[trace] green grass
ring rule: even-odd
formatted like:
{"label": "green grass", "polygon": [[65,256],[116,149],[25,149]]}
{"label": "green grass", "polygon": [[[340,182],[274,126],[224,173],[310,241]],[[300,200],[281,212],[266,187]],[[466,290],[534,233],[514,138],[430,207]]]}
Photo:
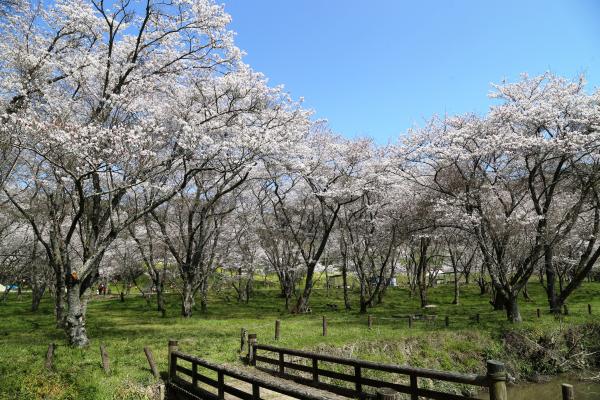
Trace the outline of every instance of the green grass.
{"label": "green grass", "polygon": [[[156,310],[137,294],[132,294],[122,304],[116,295],[112,298],[93,298],[88,307],[87,327],[91,342],[88,349],[74,349],[67,346],[63,331],[56,329],[52,313],[52,300],[46,297],[37,313],[29,312],[29,300],[26,295],[19,301],[13,294],[5,305],[0,303],[0,399],[98,399],[145,398],[145,387],[154,383],[143,352],[143,346],[151,346],[160,371],[167,371],[167,340],[178,339],[180,350],[217,362],[226,363],[239,363],[239,336],[241,327],[258,334],[259,342],[294,348],[324,351],[340,355],[378,361],[457,371],[483,373],[485,358],[506,358],[499,333],[514,328],[505,321],[504,312],[492,313],[487,296],[479,296],[477,287],[471,286],[462,288],[461,305],[452,305],[452,286],[444,285],[430,290],[430,302],[439,306],[435,312],[439,316],[433,324],[416,320],[409,330],[407,320],[394,317],[419,312],[418,299],[411,299],[405,289],[390,288],[383,303],[369,311],[375,317],[372,331],[367,329],[367,317],[355,311],[343,311],[342,289],[316,289],[311,300],[313,314],[296,316],[284,312],[282,300],[274,289],[257,289],[248,305],[226,300],[225,294],[212,295],[206,315],[197,311],[190,320],[179,317],[179,299],[175,294],[167,296],[168,308],[167,317],[162,318]],[[547,306],[543,289],[538,285],[531,285],[530,292],[533,302],[520,301],[524,322],[520,328],[543,332],[554,329],[559,325],[569,326],[594,321],[597,317],[587,315],[587,304],[591,303],[596,315],[600,314],[600,283],[588,283],[578,290],[569,301],[570,315],[558,321],[546,312]],[[44,359],[47,347],[52,341],[58,345],[53,372],[44,370]],[[112,372],[107,376],[101,369],[99,346],[102,342],[107,346]],[[275,319],[281,319],[282,337],[277,344],[273,338]],[[321,315],[328,318],[328,337],[321,336]],[[338,304],[340,311],[329,311],[328,303]],[[481,323],[477,325],[472,318],[478,312],[481,316]],[[544,311],[542,318],[536,318],[536,307]],[[451,326],[445,327],[444,318],[448,314]],[[353,305],[357,302],[353,292]]]}

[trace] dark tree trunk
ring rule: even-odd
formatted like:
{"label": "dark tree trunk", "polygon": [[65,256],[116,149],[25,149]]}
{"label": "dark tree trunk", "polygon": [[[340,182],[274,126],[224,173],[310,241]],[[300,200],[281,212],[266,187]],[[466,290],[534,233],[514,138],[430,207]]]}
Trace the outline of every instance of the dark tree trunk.
{"label": "dark tree trunk", "polygon": [[342,266],[342,270],[343,290],[344,303],[346,311],[351,309],[351,305],[349,300],[347,278],[347,267],[344,262],[344,265]]}
{"label": "dark tree trunk", "polygon": [[46,289],[46,285],[47,284],[44,283],[37,285],[32,285],[32,298],[31,311],[33,312],[37,311]]}
{"label": "dark tree trunk", "polygon": [[190,318],[193,313],[194,299],[192,286],[190,282],[185,282],[183,286],[182,299],[182,316],[185,318]]}
{"label": "dark tree trunk", "polygon": [[518,296],[510,296],[506,301],[506,307],[507,317],[510,322],[514,323],[518,323],[522,322],[522,318],[520,312],[518,302]]}

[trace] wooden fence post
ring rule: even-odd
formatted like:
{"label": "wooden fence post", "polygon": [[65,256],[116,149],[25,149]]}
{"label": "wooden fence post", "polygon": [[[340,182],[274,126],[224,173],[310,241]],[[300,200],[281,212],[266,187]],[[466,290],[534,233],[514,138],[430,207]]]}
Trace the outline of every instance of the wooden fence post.
{"label": "wooden fence post", "polygon": [[155,378],[159,378],[159,373],[154,360],[153,355],[150,348],[146,346],[143,350],[144,350],[147,359],[152,373]]}
{"label": "wooden fence post", "polygon": [[122,292],[120,292],[120,301],[123,302],[124,302],[124,293]]}
{"label": "wooden fence post", "polygon": [[312,360],[312,378],[313,382],[317,383],[319,381],[318,366],[318,359],[313,357]]}
{"label": "wooden fence post", "polygon": [[498,361],[492,360],[487,360],[487,376],[489,387],[490,400],[507,400],[506,380],[507,378],[506,372],[504,364]]}
{"label": "wooden fence post", "polygon": [[412,328],[413,319],[411,315],[409,315],[408,318],[408,327],[411,328]]}
{"label": "wooden fence post", "polygon": [[247,336],[248,334],[246,329],[245,328],[241,328],[241,332],[240,339],[241,340],[240,347],[240,353],[243,352],[245,346],[247,341]]}
{"label": "wooden fence post", "polygon": [[394,400],[398,399],[398,392],[397,392],[390,388],[378,388],[376,392],[376,399],[379,400]]}
{"label": "wooden fence post", "polygon": [[255,346],[257,343],[257,334],[248,334],[248,361],[249,365],[255,366],[256,364],[256,360],[255,358],[256,354],[256,350]]}
{"label": "wooden fence post", "polygon": [[370,330],[372,328],[372,324],[373,320],[371,315],[369,315],[368,318],[368,329]]}
{"label": "wooden fence post", "polygon": [[450,323],[450,321],[449,316],[446,316],[445,319],[445,326],[448,327],[449,327]]}
{"label": "wooden fence post", "polygon": [[540,318],[541,317],[541,313],[539,308],[538,307],[536,311],[537,313],[537,318]]}
{"label": "wooden fence post", "polygon": [[47,353],[46,355],[45,368],[49,370],[51,370],[53,365],[53,360],[55,348],[55,344],[51,343],[48,347]]}
{"label": "wooden fence post", "polygon": [[410,391],[411,400],[418,400],[419,396],[418,395],[418,384],[417,375],[413,373],[413,374],[410,375]]}
{"label": "wooden fence post", "polygon": [[322,319],[322,334],[323,336],[327,336],[327,323],[326,316],[323,316]]}
{"label": "wooden fence post", "polygon": [[105,373],[108,374],[110,371],[108,354],[104,345],[102,343],[100,346],[100,351],[102,363],[102,366]]}
{"label": "wooden fence post", "polygon": [[279,340],[280,338],[280,320],[276,320],[275,323],[275,340]]}
{"label": "wooden fence post", "polygon": [[178,350],[178,341],[176,340],[169,340],[168,343],[168,372],[169,380],[173,379],[175,377],[176,373],[176,360],[172,353]]}
{"label": "wooden fence post", "polygon": [[224,391],[224,374],[223,370],[219,369],[217,373],[218,385],[218,389],[217,387],[218,393],[218,399],[220,400],[224,399],[225,392]]}
{"label": "wooden fence post", "polygon": [[479,325],[480,321],[480,315],[478,312],[476,315],[476,321]]}
{"label": "wooden fence post", "polygon": [[590,314],[591,316],[592,312],[592,305],[590,304],[587,305],[588,309],[588,314]]}
{"label": "wooden fence post", "polygon": [[572,385],[563,383],[561,386],[562,390],[562,399],[565,400],[574,400],[575,398],[574,393],[574,389]]}

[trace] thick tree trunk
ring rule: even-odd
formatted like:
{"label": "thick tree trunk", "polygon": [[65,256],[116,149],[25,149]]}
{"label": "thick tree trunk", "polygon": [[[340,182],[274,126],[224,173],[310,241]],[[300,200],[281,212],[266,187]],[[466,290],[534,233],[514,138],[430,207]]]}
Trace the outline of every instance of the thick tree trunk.
{"label": "thick tree trunk", "polygon": [[557,297],[555,282],[556,284],[556,273],[553,262],[553,252],[551,246],[544,246],[544,268],[546,279],[546,286],[545,286],[549,307],[551,312],[555,314],[560,314],[560,305],[558,301],[558,295]]}
{"label": "thick tree trunk", "polygon": [[293,310],[291,310],[295,313],[305,313],[308,309],[308,303],[313,286],[313,282],[314,270],[316,263],[308,266],[307,270],[308,270],[306,278],[305,283],[304,289],[299,297]]}
{"label": "thick tree trunk", "polygon": [[56,323],[56,328],[64,328],[66,315],[65,314],[65,289],[66,289],[64,277],[62,274],[59,275],[55,273],[57,275],[55,278],[55,297],[54,301],[55,303],[54,307],[54,311]]}
{"label": "thick tree trunk", "polygon": [[510,296],[506,301],[506,306],[507,318],[510,322],[514,323],[518,323],[522,322],[522,318],[520,312],[518,302],[518,295]]}
{"label": "thick tree trunk", "polygon": [[504,310],[507,302],[507,300],[501,292],[500,290],[495,289],[493,293],[493,298],[490,302],[496,312],[497,311]]}
{"label": "thick tree trunk", "polygon": [[67,288],[67,305],[68,305],[65,323],[64,327],[70,344],[76,347],[83,347],[88,345],[89,343],[85,326],[85,301],[82,301],[80,294],[80,282],[72,282]]}
{"label": "thick tree trunk", "polygon": [[182,301],[182,315],[184,318],[188,318],[192,316],[193,311],[194,301],[193,291],[191,283],[187,282],[183,285]]}
{"label": "thick tree trunk", "polygon": [[46,289],[46,285],[44,282],[43,284],[37,285],[32,286],[32,298],[31,311],[33,312],[37,311]]}

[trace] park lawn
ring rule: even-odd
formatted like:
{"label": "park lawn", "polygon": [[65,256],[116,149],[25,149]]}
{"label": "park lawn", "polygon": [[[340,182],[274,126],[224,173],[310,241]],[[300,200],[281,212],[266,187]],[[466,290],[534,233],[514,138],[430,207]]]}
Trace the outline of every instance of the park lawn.
{"label": "park lawn", "polygon": [[[55,327],[51,298],[45,298],[38,312],[29,311],[30,299],[25,295],[19,300],[12,294],[6,304],[0,304],[0,399],[144,399],[148,391],[147,387],[154,383],[143,350],[144,345],[151,348],[160,370],[164,372],[167,366],[167,340],[178,339],[180,350],[220,363],[239,363],[240,328],[244,327],[251,333],[257,333],[260,342],[294,348],[329,352],[334,354],[377,361],[456,371],[484,373],[484,359],[495,358],[515,363],[503,349],[501,333],[511,329],[545,332],[561,326],[572,326],[598,320],[596,316],[587,314],[587,304],[591,304],[595,314],[600,315],[600,283],[586,283],[568,300],[570,315],[558,320],[548,314],[544,291],[540,285],[530,284],[531,301],[520,302],[524,323],[517,327],[507,323],[503,312],[492,312],[486,296],[480,297],[476,286],[463,287],[460,306],[450,304],[454,295],[450,284],[430,289],[430,302],[437,305],[435,322],[415,321],[409,330],[406,315],[420,312],[417,298],[410,299],[405,289],[390,288],[383,303],[369,310],[374,319],[373,328],[367,330],[367,317],[354,310],[343,311],[342,289],[316,289],[311,299],[312,315],[291,315],[283,311],[283,301],[272,288],[257,289],[248,305],[234,302],[232,293],[214,294],[210,299],[208,312],[202,315],[198,310],[190,320],[179,317],[179,299],[176,294],[167,295],[168,311],[164,318],[138,294],[130,294],[122,304],[116,296],[94,297],[88,307],[87,328],[92,343],[86,349],[74,349],[67,346],[63,332]],[[48,344],[57,343],[54,368],[51,372],[44,369],[44,359]],[[102,371],[99,350],[99,344],[104,344],[109,352],[111,373],[107,375]],[[275,319],[281,319],[281,339],[276,343],[273,337]],[[322,315],[328,319],[328,336],[322,337]],[[326,304],[337,304],[340,311],[332,311]],[[481,316],[479,325],[473,318],[478,312]],[[537,319],[536,308],[542,309],[542,317]],[[449,316],[450,326],[445,326],[445,316]],[[353,304],[357,303],[353,292]]]}

